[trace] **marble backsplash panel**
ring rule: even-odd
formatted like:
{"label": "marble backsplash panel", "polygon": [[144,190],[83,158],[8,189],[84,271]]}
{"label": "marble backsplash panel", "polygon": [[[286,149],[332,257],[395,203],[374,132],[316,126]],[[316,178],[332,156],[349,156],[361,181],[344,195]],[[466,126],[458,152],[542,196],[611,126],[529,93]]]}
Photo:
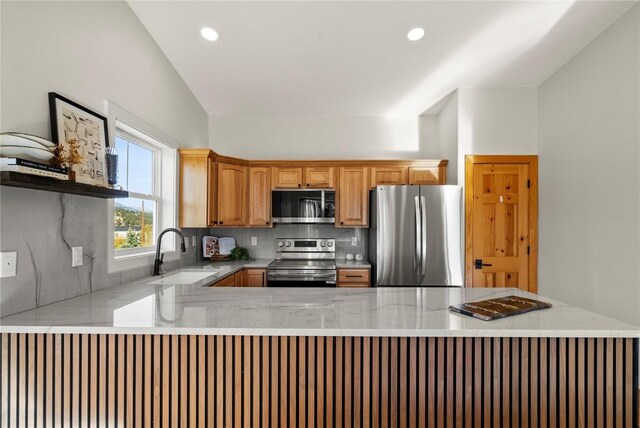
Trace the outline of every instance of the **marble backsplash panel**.
{"label": "marble backsplash panel", "polygon": [[[107,227],[110,215],[107,200],[58,193],[0,186],[0,251],[18,251],[17,276],[0,279],[0,317],[6,316],[80,295],[106,287],[135,280],[151,274],[153,265],[108,274]],[[208,229],[189,229],[184,231],[187,237],[196,236],[197,246],[190,246],[180,260],[165,263],[168,271],[199,260],[201,237],[208,233]],[[75,246],[83,246],[83,266],[71,268],[71,248]]]}

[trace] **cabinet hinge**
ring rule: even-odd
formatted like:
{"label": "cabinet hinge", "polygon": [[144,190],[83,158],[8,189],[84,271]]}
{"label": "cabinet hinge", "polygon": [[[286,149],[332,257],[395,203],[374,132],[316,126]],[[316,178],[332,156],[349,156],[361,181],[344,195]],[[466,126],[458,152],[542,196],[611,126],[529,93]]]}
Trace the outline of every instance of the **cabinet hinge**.
{"label": "cabinet hinge", "polygon": [[531,179],[528,179],[527,182],[527,188],[530,188],[530,183],[531,185],[530,180]]}

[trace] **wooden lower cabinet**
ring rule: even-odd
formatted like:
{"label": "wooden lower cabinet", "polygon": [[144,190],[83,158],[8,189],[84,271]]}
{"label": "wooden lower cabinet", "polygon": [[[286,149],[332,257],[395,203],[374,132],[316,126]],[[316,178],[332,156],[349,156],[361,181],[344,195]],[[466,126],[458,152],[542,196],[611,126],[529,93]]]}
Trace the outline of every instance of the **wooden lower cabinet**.
{"label": "wooden lower cabinet", "polygon": [[362,269],[344,268],[340,268],[337,273],[338,275],[338,280],[337,287],[370,287],[370,269]]}
{"label": "wooden lower cabinet", "polygon": [[388,426],[411,427],[456,426],[512,427],[638,426],[638,401],[637,378],[638,339],[585,338],[356,337],[341,337],[103,334],[26,334],[2,333],[0,344],[0,427],[37,426],[222,426],[323,427]]}
{"label": "wooden lower cabinet", "polygon": [[246,268],[226,277],[211,285],[215,287],[262,287],[266,286],[266,269],[248,269]]}

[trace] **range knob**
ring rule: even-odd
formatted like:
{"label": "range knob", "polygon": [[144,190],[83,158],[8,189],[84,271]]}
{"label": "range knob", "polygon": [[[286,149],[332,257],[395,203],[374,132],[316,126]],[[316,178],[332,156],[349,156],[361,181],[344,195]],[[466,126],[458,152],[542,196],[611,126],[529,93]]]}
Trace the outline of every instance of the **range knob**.
{"label": "range knob", "polygon": [[284,246],[284,242],[283,241],[279,241],[278,243],[278,247],[282,247]]}
{"label": "range knob", "polygon": [[325,247],[326,246],[326,242],[325,241],[321,241],[320,244],[321,247]]}
{"label": "range knob", "polygon": [[291,247],[291,242],[286,242],[286,247]]}
{"label": "range knob", "polygon": [[330,240],[327,244],[328,247],[332,247],[333,246],[333,242],[331,241]]}

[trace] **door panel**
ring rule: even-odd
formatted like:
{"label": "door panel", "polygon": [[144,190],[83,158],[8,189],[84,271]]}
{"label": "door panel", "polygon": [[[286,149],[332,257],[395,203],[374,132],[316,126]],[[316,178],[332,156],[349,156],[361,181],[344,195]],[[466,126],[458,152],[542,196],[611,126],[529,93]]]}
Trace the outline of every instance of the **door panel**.
{"label": "door panel", "polygon": [[247,204],[247,167],[230,164],[218,163],[218,224],[225,226],[244,226],[246,222]]}
{"label": "door panel", "polygon": [[337,216],[336,221],[336,227],[364,227],[368,226],[368,199],[369,194],[368,183],[368,168],[364,167],[339,167],[339,176],[338,191],[336,196],[337,202],[336,212]]}
{"label": "door panel", "polygon": [[271,226],[271,187],[270,176],[268,167],[251,167],[249,170],[249,226]]}
{"label": "door panel", "polygon": [[474,164],[473,169],[473,202],[472,213],[473,223],[472,258],[473,270],[471,287],[516,287],[526,290],[530,290],[529,277],[529,248],[530,244],[529,229],[529,191],[530,169],[529,164]]}
{"label": "door panel", "polygon": [[379,185],[403,185],[407,184],[407,167],[399,167],[371,167],[371,188],[374,188]]}
{"label": "door panel", "polygon": [[313,188],[334,189],[334,167],[305,167],[305,181],[306,187]]}
{"label": "door panel", "polygon": [[376,190],[376,225],[377,229],[376,238],[377,255],[376,276],[376,286],[418,286],[418,280],[416,246],[416,223],[415,200],[419,195],[419,187],[411,186],[378,186]]}
{"label": "door panel", "polygon": [[297,188],[302,187],[303,173],[303,168],[290,167],[275,167],[272,169],[273,173],[273,188]]}
{"label": "door panel", "polygon": [[464,286],[464,266],[462,218],[462,201],[463,195],[462,186],[448,185],[440,186],[420,186],[420,195],[424,202],[423,206],[425,223],[422,263],[423,264],[420,286]]}

